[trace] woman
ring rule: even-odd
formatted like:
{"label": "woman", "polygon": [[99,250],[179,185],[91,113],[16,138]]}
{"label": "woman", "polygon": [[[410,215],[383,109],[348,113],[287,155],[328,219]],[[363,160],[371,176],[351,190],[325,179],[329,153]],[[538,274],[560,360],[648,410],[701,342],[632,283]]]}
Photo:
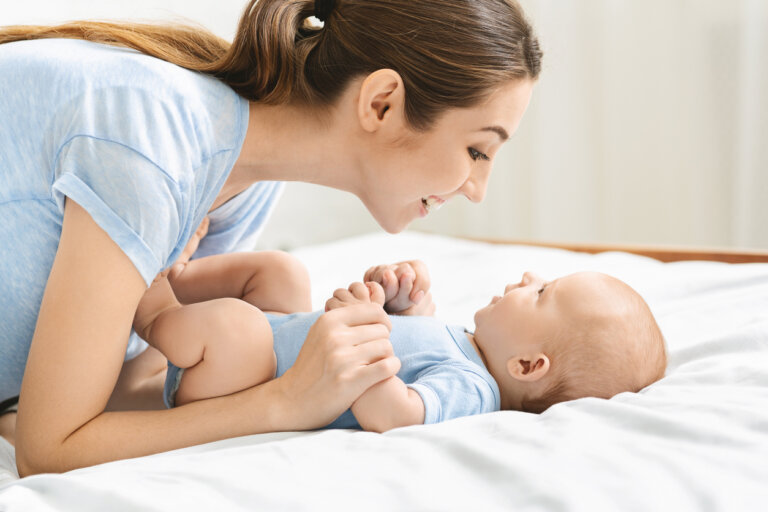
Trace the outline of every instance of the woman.
{"label": "woman", "polygon": [[[123,359],[141,350],[129,337],[136,305],[153,278],[179,258],[206,214],[212,220],[195,256],[250,248],[281,188],[274,182],[299,180],[355,193],[383,228],[395,234],[433,207],[460,194],[477,203],[484,196],[494,154],[520,123],[540,68],[541,51],[515,0],[340,0],[251,0],[231,45],[199,29],[83,22],[55,27],[10,27],[0,31],[0,146],[0,269],[4,278],[0,312],[0,402],[20,394],[16,427],[17,465],[22,476],[42,472],[58,472],[117,459],[140,456],[234,436],[280,430],[311,429],[329,423],[370,386],[396,373],[399,365],[388,344],[380,342],[380,324],[388,325],[381,307],[342,308],[312,330],[292,371],[280,378],[242,392],[170,410],[105,411],[115,384],[153,367],[141,356],[123,366]],[[325,23],[322,29],[306,23],[312,14]]]}

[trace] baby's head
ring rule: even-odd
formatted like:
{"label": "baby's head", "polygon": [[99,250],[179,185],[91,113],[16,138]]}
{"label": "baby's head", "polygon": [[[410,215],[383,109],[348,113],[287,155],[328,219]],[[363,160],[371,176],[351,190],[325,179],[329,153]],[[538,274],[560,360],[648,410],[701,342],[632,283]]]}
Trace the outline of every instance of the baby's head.
{"label": "baby's head", "polygon": [[475,313],[476,330],[474,338],[486,361],[489,370],[499,384],[502,409],[514,409],[540,413],[555,403],[585,397],[609,398],[623,391],[635,392],[663,377],[666,367],[666,355],[663,336],[650,310],[642,297],[624,282],[604,274],[592,272],[581,272],[547,282],[532,273],[525,273],[519,283],[506,286],[504,297],[494,297],[489,305]]}

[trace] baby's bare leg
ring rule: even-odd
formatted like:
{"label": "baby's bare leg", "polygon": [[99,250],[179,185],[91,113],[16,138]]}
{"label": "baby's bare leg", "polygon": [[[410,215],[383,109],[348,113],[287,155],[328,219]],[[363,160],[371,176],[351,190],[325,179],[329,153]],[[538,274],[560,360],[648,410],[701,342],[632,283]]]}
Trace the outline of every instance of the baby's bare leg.
{"label": "baby's bare leg", "polygon": [[150,332],[150,343],[161,351],[174,365],[185,369],[175,399],[177,406],[200,399],[230,394],[267,381],[274,377],[276,368],[276,358],[273,350],[271,329],[264,314],[253,306],[239,299],[222,298],[166,310],[156,318]]}
{"label": "baby's bare leg", "polygon": [[183,303],[188,304],[226,297],[242,299],[263,311],[290,313],[311,310],[310,282],[308,272],[302,263],[292,255],[278,251],[256,251],[215,255],[193,260],[185,264],[175,265],[169,276],[169,280],[178,299]]}

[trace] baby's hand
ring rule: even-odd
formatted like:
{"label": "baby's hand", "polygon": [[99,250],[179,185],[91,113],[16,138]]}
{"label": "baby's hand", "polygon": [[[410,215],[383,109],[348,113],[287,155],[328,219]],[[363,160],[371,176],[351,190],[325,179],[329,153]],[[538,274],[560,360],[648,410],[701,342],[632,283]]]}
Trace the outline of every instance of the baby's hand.
{"label": "baby's hand", "polygon": [[191,257],[196,251],[201,240],[206,236],[209,225],[209,218],[206,216],[190,239],[179,257],[176,261],[176,264],[180,263],[184,264],[188,263]]}
{"label": "baby's hand", "polygon": [[206,236],[209,225],[209,218],[206,216],[191,237],[184,249],[180,255],[170,268],[158,275],[158,277],[169,278],[171,282],[184,270],[191,257],[196,251],[199,246],[201,240]]}
{"label": "baby's hand", "polygon": [[340,288],[335,291],[332,298],[327,301],[325,307],[326,312],[331,310],[356,304],[367,303],[376,303],[383,306],[385,297],[383,288],[378,283],[372,282],[365,283],[358,282],[354,282],[346,289]]}
{"label": "baby's hand", "polygon": [[378,265],[367,270],[364,277],[365,282],[375,282],[381,285],[385,294],[385,310],[390,313],[404,315],[430,315],[434,313],[435,308],[429,292],[430,284],[429,274],[426,265],[418,260],[411,260],[388,265]]}

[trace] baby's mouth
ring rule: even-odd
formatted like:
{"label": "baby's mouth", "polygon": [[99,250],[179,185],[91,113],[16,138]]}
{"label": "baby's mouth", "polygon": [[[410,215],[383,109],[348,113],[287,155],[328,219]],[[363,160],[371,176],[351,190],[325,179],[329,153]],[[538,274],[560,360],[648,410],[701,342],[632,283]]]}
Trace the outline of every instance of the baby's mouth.
{"label": "baby's mouth", "polygon": [[444,200],[436,196],[432,195],[427,197],[423,197],[421,200],[424,207],[428,213],[434,210],[435,211],[439,209],[445,202]]}

